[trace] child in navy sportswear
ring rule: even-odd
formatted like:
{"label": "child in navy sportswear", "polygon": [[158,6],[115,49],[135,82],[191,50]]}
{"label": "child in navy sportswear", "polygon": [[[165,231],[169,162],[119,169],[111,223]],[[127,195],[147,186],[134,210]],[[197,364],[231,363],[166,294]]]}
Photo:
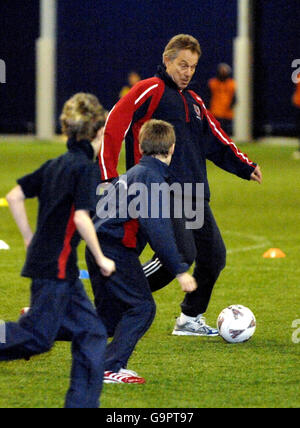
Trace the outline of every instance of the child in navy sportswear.
{"label": "child in navy sportswear", "polygon": [[[79,233],[85,241],[93,254],[98,269],[105,278],[109,276],[115,271],[115,263],[104,256],[100,247],[89,213],[94,210],[96,189],[94,177],[94,160],[99,150],[103,134],[104,111],[95,96],[88,94],[77,94],[65,104],[61,120],[64,133],[68,136],[68,152],[59,158],[47,162],[35,172],[18,180],[18,186],[13,189],[7,197],[11,210],[24,239],[28,255],[21,275],[32,279],[30,312],[17,323],[5,323],[6,343],[0,344],[0,361],[24,359],[49,351],[52,347],[59,332],[63,331],[72,338],[72,355],[73,359],[70,385],[65,404],[66,408],[99,408],[99,398],[102,386],[106,340],[106,330],[86,294],[83,285],[79,279],[76,250],[80,240]],[[37,197],[39,201],[39,211],[37,229],[35,235],[31,232],[26,213],[24,199]]]}
{"label": "child in navy sportswear", "polygon": [[140,132],[140,149],[143,156],[140,163],[109,185],[97,206],[97,214],[94,221],[98,236],[105,255],[115,261],[117,269],[115,274],[107,279],[98,271],[94,258],[89,249],[87,249],[87,261],[98,313],[106,328],[109,336],[114,338],[108,346],[106,353],[104,383],[144,383],[145,379],[127,369],[128,361],[137,343],[150,327],[155,315],[155,304],[150,288],[138,256],[148,242],[172,274],[178,279],[183,291],[189,293],[197,288],[195,280],[188,272],[190,266],[184,262],[177,248],[171,218],[164,215],[168,201],[158,197],[157,186],[163,187],[167,182],[169,174],[168,167],[171,161],[175,145],[175,135],[173,126],[163,121],[152,120],[145,123]]}

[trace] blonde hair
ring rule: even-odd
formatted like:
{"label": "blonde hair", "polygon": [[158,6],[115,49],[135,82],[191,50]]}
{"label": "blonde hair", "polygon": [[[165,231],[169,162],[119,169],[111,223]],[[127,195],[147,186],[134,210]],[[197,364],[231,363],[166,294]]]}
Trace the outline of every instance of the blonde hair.
{"label": "blonde hair", "polygon": [[200,45],[197,39],[190,35],[184,34],[180,34],[173,37],[169,42],[165,48],[163,55],[163,63],[165,63],[165,58],[167,57],[172,61],[178,57],[179,51],[184,50],[189,50],[193,53],[197,53],[201,58],[202,53]]}
{"label": "blonde hair", "polygon": [[77,93],[64,104],[63,110],[60,119],[63,134],[70,138],[72,137],[77,139],[77,141],[84,139],[92,141],[96,136],[99,129],[104,126],[106,118],[106,112],[96,96],[88,93]]}
{"label": "blonde hair", "polygon": [[170,123],[160,120],[152,119],[144,124],[141,129],[139,135],[139,140],[140,146],[142,151],[145,156],[151,156],[156,155],[169,156],[170,148],[176,143],[176,138],[174,128]]}

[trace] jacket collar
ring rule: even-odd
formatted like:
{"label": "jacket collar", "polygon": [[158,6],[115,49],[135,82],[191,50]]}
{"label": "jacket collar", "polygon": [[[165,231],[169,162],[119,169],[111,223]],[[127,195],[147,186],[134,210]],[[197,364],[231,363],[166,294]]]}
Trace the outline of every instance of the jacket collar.
{"label": "jacket collar", "polygon": [[166,72],[166,68],[164,65],[160,65],[159,67],[158,65],[157,75],[156,73],[155,77],[158,77],[166,83],[166,85],[174,89],[179,90],[178,86],[177,85],[173,80],[170,75]]}
{"label": "jacket collar", "polygon": [[67,145],[67,147],[69,151],[74,152],[84,152],[87,156],[91,161],[94,157],[94,151],[92,146],[89,140],[82,140],[78,141],[74,138],[72,137],[68,140]]}
{"label": "jacket collar", "polygon": [[168,178],[170,174],[169,173],[169,169],[168,165],[157,159],[151,156],[143,156],[141,160],[140,159],[140,164],[152,169],[156,171],[165,178]]}
{"label": "jacket collar", "polygon": [[181,91],[171,77],[166,71],[166,67],[163,65],[159,65],[161,66],[158,66],[157,74],[154,76],[159,78],[165,82],[165,84],[171,88],[175,89],[178,91],[184,92],[190,89],[193,89],[194,85],[198,91],[198,86],[197,82],[193,81],[191,81],[188,87]]}

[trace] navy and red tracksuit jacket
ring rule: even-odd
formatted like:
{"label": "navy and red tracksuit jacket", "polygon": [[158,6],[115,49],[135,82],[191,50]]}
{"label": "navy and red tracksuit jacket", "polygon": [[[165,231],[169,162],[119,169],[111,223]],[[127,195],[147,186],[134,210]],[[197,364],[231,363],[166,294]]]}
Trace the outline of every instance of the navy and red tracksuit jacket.
{"label": "navy and red tracksuit jacket", "polygon": [[[124,175],[113,181],[99,199],[96,210],[97,214],[94,218],[95,228],[100,241],[103,245],[107,242],[111,247],[114,243],[136,251],[140,254],[148,242],[162,262],[174,276],[188,271],[189,267],[183,260],[178,250],[173,229],[173,225],[170,216],[163,214],[168,212],[167,204],[170,208],[171,201],[164,198],[162,193],[156,190],[154,184],[159,186],[168,183],[169,173],[167,165],[159,160],[149,156],[144,156],[137,165],[132,168]],[[154,206],[156,214],[152,211]]]}
{"label": "navy and red tracksuit jacket", "polygon": [[219,123],[207,109],[201,98],[193,91],[188,89],[179,90],[176,84],[166,72],[164,67],[160,67],[156,76],[137,83],[126,96],[121,99],[111,110],[106,123],[104,141],[99,157],[102,180],[109,180],[118,176],[117,168],[122,144],[125,137],[126,145],[126,160],[128,169],[139,162],[141,157],[139,150],[139,132],[143,124],[150,119],[157,119],[167,121],[175,127],[176,139],[176,147],[170,168],[170,172],[179,183],[205,183],[205,199],[210,200],[210,193],[207,175],[206,160],[208,159],[223,169],[244,179],[249,179],[256,166],[248,157],[239,150],[232,140],[221,128]]}

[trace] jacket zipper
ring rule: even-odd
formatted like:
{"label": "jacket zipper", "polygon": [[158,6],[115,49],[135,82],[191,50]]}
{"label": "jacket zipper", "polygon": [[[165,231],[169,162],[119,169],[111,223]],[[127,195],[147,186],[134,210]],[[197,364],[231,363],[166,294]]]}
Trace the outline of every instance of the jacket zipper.
{"label": "jacket zipper", "polygon": [[185,109],[186,118],[186,122],[190,122],[190,118],[188,106],[187,102],[182,92],[179,89],[179,92],[183,100]]}

